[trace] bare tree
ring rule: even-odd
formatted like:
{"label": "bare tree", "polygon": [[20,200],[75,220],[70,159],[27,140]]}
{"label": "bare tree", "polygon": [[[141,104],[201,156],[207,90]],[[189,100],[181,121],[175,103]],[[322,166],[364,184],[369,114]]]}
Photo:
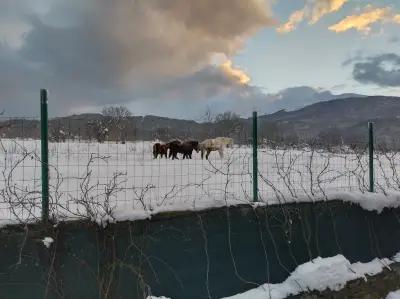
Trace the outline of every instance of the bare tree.
{"label": "bare tree", "polygon": [[238,136],[242,135],[243,129],[244,127],[239,115],[236,114],[230,111],[229,111],[222,113],[215,116],[214,123],[215,127],[216,127],[215,131],[216,135],[229,136]]}
{"label": "bare tree", "polygon": [[204,113],[205,114],[201,116],[200,121],[202,121],[208,123],[212,123],[214,118],[213,115],[213,114],[210,107],[208,105]]}
{"label": "bare tree", "polygon": [[96,120],[94,121],[88,121],[87,126],[89,139],[94,138],[98,141],[96,142],[102,143],[106,140],[109,133],[109,130],[106,124],[103,120]]}
{"label": "bare tree", "polygon": [[[8,128],[12,125],[11,124],[9,121],[4,121],[6,122],[1,122],[0,125],[0,130],[7,128]],[[0,112],[0,116],[3,116],[5,114],[5,110],[3,110]]]}
{"label": "bare tree", "polygon": [[240,117],[239,115],[235,113],[230,111],[225,111],[227,112],[221,113],[215,116],[215,122],[217,123],[224,122],[228,122],[237,121],[241,118]]}
{"label": "bare tree", "polygon": [[123,120],[132,116],[132,114],[127,107],[121,106],[111,106],[107,107],[104,107],[102,111],[102,115],[108,117],[112,118],[114,121]]}
{"label": "bare tree", "polygon": [[132,115],[128,108],[123,106],[111,106],[107,107],[103,107],[102,114],[105,118],[106,123],[109,130],[113,130],[116,136],[117,141],[122,141],[120,142],[125,143],[126,139],[126,135],[127,121]]}
{"label": "bare tree", "polygon": [[157,128],[154,133],[154,138],[163,141],[169,141],[167,140],[171,139],[172,134],[170,132],[170,128],[168,127],[160,127],[162,128]]}
{"label": "bare tree", "polygon": [[50,131],[50,136],[51,140],[58,143],[63,142],[63,143],[65,142],[67,138],[67,134],[63,128],[59,127],[52,127]]}

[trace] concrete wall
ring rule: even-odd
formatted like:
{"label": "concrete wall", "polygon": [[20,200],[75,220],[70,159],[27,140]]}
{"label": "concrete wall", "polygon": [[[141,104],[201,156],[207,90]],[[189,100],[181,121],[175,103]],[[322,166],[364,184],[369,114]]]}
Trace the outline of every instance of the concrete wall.
{"label": "concrete wall", "polygon": [[[327,257],[342,254],[352,262],[367,262],[377,257],[390,257],[400,250],[400,210],[388,209],[379,214],[366,211],[355,205],[336,201],[310,204],[294,204],[266,207],[254,209],[248,206],[216,209],[202,212],[172,213],[158,216],[150,220],[112,224],[104,228],[88,222],[61,223],[57,227],[36,225],[25,228],[19,226],[4,228],[0,231],[0,298],[145,298],[147,294],[162,295],[176,299],[219,298],[242,292],[266,282],[277,283],[283,281],[298,265],[318,256]],[[49,250],[40,241],[46,236],[51,236],[55,241]]]}

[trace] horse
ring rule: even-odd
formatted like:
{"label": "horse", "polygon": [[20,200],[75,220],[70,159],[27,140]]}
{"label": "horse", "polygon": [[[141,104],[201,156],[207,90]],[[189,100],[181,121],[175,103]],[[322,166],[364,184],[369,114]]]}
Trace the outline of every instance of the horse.
{"label": "horse", "polygon": [[170,151],[169,153],[169,157],[173,159],[178,159],[177,154],[179,153],[183,154],[183,159],[187,158],[188,159],[192,159],[192,154],[194,149],[197,152],[199,152],[199,142],[197,141],[191,141],[181,142],[178,140],[176,140],[169,143],[168,143]]}
{"label": "horse", "polygon": [[168,157],[174,159],[178,159],[177,155],[182,144],[183,143],[179,140],[175,140],[168,143],[167,144],[169,148],[169,153]]}
{"label": "horse", "polygon": [[233,146],[234,142],[233,138],[225,137],[218,137],[214,139],[216,140],[216,142],[220,143],[225,144],[225,146],[229,148]]}
{"label": "horse", "polygon": [[214,151],[218,151],[219,155],[222,160],[223,156],[223,152],[225,147],[229,147],[233,145],[233,140],[232,138],[224,137],[216,137],[218,138],[211,139],[207,139],[200,143],[199,146],[201,153],[201,157],[203,160],[205,151],[206,153],[206,159],[208,159],[211,152]]}
{"label": "horse", "polygon": [[182,143],[179,149],[179,153],[183,154],[183,159],[187,158],[188,159],[192,159],[192,154],[194,149],[197,152],[199,152],[199,142],[197,141],[185,141],[187,142]]}
{"label": "horse", "polygon": [[167,158],[168,148],[169,148],[168,144],[164,144],[156,143],[153,146],[153,156],[155,160],[160,154],[161,158],[162,158],[164,155],[166,159]]}

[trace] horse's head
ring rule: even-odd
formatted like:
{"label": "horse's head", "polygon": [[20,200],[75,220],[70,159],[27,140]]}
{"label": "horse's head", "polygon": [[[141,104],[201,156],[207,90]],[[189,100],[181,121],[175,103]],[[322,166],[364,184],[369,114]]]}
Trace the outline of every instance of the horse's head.
{"label": "horse's head", "polygon": [[193,147],[194,150],[198,153],[200,150],[200,146],[198,141],[192,141],[191,143]]}

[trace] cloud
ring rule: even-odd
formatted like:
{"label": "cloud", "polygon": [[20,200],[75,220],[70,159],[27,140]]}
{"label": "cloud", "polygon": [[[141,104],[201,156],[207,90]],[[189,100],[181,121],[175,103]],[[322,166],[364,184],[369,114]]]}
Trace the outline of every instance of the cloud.
{"label": "cloud", "polygon": [[144,98],[148,100],[163,100],[167,106],[168,102],[177,99],[181,99],[191,103],[217,97],[223,98],[227,96],[235,98],[247,98],[258,93],[260,95],[263,93],[258,88],[247,84],[250,79],[244,71],[232,66],[232,62],[229,60],[223,64],[218,66],[214,65],[209,65],[189,75],[185,75],[168,79],[158,82],[157,89],[148,90],[146,89],[138,89],[135,95],[139,98]]}
{"label": "cloud", "polygon": [[291,14],[287,23],[283,24],[276,29],[280,33],[288,33],[294,31],[297,27],[304,19],[308,19],[310,25],[317,23],[322,17],[326,15],[340,10],[343,6],[348,0],[309,0],[303,9],[295,11]]}
{"label": "cloud", "polygon": [[319,21],[322,17],[326,15],[337,11],[341,9],[342,7],[348,0],[316,0],[313,7],[311,11],[310,20],[310,24],[314,24]]}
{"label": "cloud", "polygon": [[49,2],[52,0],[38,0],[34,1],[26,0],[2,0],[0,6],[0,42],[6,43],[13,48],[18,48],[22,46],[24,35],[30,31],[31,27],[28,20],[25,17],[32,14],[41,15],[48,10]]}
{"label": "cloud", "polygon": [[300,22],[302,22],[305,16],[305,14],[304,10],[300,10],[296,11],[289,16],[289,18],[288,22],[278,27],[277,30],[280,33],[288,33],[294,31],[297,27]]}
{"label": "cloud", "polygon": [[[34,1],[23,0],[25,5],[18,5],[19,1],[4,0],[0,4],[0,28],[4,28],[5,20],[2,16],[4,11],[12,9],[12,24],[20,23],[26,25],[22,35],[8,28],[6,44],[0,44],[0,62],[4,60],[9,72],[0,72],[0,82],[9,82],[11,77],[20,84],[4,84],[0,90],[0,100],[5,109],[18,112],[35,99],[39,88],[46,87],[51,90],[53,113],[64,113],[84,107],[91,107],[116,103],[121,104],[144,100],[155,94],[159,95],[159,105],[166,105],[160,101],[164,99],[162,91],[171,94],[179,94],[179,89],[183,87],[171,83],[195,76],[212,66],[214,57],[218,54],[231,58],[241,50],[245,41],[260,29],[273,23],[268,1],[260,0],[207,0],[197,1],[175,0],[115,0],[40,0],[40,7],[28,4]],[[247,75],[230,62],[218,68],[233,85],[223,85],[221,89],[211,89],[218,93],[212,96],[217,97],[220,90],[237,85],[242,86],[250,81]],[[11,47],[10,42],[13,37],[19,42]],[[212,80],[212,72],[206,72],[202,75],[210,75]]]}
{"label": "cloud", "polygon": [[348,16],[336,24],[329,27],[329,31],[330,30],[334,32],[339,33],[345,32],[349,30],[354,29],[360,32],[367,34],[371,31],[371,26],[376,23],[381,22],[389,22],[400,23],[400,15],[394,15],[390,7],[378,8],[374,8],[371,6],[367,6],[363,13],[356,15],[352,15]]}
{"label": "cloud", "polygon": [[241,76],[233,75],[226,68],[221,66],[210,65],[189,75],[164,81],[152,93],[146,92],[138,96],[144,100],[132,102],[130,105],[131,109],[140,113],[145,113],[145,111],[152,111],[152,114],[165,115],[176,117],[198,118],[202,116],[208,107],[215,113],[220,113],[229,110],[233,111],[241,115],[249,115],[255,108],[265,104],[268,101],[266,95],[257,87],[246,84],[242,76],[242,71],[233,67],[229,68],[240,72]]}
{"label": "cloud", "polygon": [[400,37],[395,36],[391,36],[388,40],[389,43],[396,43],[400,42]]}
{"label": "cloud", "polygon": [[233,62],[230,60],[225,61],[220,67],[224,74],[228,77],[235,81],[236,83],[245,85],[249,83],[250,82],[250,78],[248,74],[247,74],[242,70],[238,68],[233,67]]}
{"label": "cloud", "polygon": [[366,84],[373,84],[377,85],[381,87],[400,87],[400,56],[396,54],[392,53],[387,53],[389,54],[384,54],[365,58],[359,61],[356,61],[353,66],[353,76],[355,80],[361,83]]}

